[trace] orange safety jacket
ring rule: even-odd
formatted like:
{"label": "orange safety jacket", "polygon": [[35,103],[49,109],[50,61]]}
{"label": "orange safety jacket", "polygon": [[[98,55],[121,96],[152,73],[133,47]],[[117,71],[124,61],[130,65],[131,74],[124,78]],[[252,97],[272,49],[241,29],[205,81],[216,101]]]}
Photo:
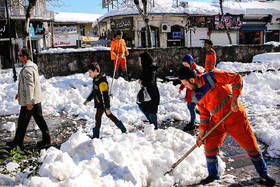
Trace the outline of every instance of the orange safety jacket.
{"label": "orange safety jacket", "polygon": [[[200,112],[200,124],[199,129],[208,130],[208,126],[210,122],[215,124],[219,122],[231,109],[232,96],[237,96],[241,95],[241,91],[243,87],[243,82],[242,78],[239,74],[235,73],[219,71],[215,71],[200,75],[199,74],[199,79],[201,86],[200,90],[195,92],[194,96],[194,100],[197,105]],[[237,112],[233,112],[224,122],[223,124],[233,124],[239,122],[245,121],[247,118],[246,112],[240,101],[238,101],[240,106],[239,110]]]}
{"label": "orange safety jacket", "polygon": [[216,55],[215,51],[211,48],[206,54],[205,67],[205,72],[208,73],[209,71],[213,71],[215,70],[216,60]]}
{"label": "orange safety jacket", "polygon": [[117,55],[119,55],[118,58],[121,59],[119,58],[124,58],[125,62],[126,60],[125,58],[128,51],[126,45],[125,41],[124,39],[116,40],[118,39],[113,39],[113,41],[111,43],[111,60],[116,60]]}

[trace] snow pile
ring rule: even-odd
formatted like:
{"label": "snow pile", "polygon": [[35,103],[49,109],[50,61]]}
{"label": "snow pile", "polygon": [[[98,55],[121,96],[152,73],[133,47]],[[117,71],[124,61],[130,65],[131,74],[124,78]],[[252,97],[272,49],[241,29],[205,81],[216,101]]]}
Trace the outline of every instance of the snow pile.
{"label": "snow pile", "polygon": [[65,53],[80,52],[94,51],[98,51],[102,50],[102,51],[106,50],[109,51],[112,49],[109,47],[97,46],[99,47],[90,47],[78,49],[72,48],[49,48],[51,49],[41,51],[41,53]]}
{"label": "snow pile", "polygon": [[[198,182],[208,175],[205,158],[202,147],[195,150],[179,165],[177,166],[172,175],[163,176],[165,172],[171,170],[171,165],[175,162],[191,148],[195,143],[195,138],[190,135],[172,127],[165,130],[159,130],[155,131],[153,126],[146,126],[143,132],[136,130],[131,133],[123,134],[116,134],[112,137],[110,136],[99,139],[92,140],[80,130],[76,133],[72,135],[70,139],[61,146],[61,150],[58,150],[53,147],[41,153],[43,164],[39,171],[41,178],[35,177],[25,181],[23,185],[30,186],[39,186],[44,181],[49,181],[48,185],[68,186],[88,184],[95,186],[163,186],[171,186],[179,180],[181,185],[189,185]],[[220,159],[220,169],[223,173],[225,169],[225,164]]]}
{"label": "snow pile", "polygon": [[[82,105],[92,88],[92,79],[88,73],[82,74],[81,73],[68,76],[55,77],[48,79],[41,76],[41,85],[44,97],[42,104],[44,115],[48,114],[57,115],[64,113],[88,120],[85,127],[72,135],[62,146],[60,150],[53,147],[41,152],[43,164],[39,171],[40,177],[36,176],[26,180],[24,176],[19,174],[16,178],[8,178],[0,176],[9,184],[14,181],[18,184],[23,182],[24,186],[72,186],[86,186],[90,184],[94,186],[172,186],[175,182],[182,186],[195,184],[208,175],[203,147],[195,149],[187,158],[176,167],[172,175],[162,175],[195,144],[195,137],[172,127],[165,129],[154,130],[152,126],[144,122],[145,118],[135,101],[140,86],[137,81],[127,82],[122,78],[114,80],[113,97],[111,101],[111,112],[120,119],[131,133],[121,134],[120,130],[107,118],[103,118],[100,134],[102,138],[92,140],[87,136],[91,136],[95,121],[94,117],[96,112],[93,101],[86,106]],[[280,101],[280,71],[264,72],[255,72],[244,76],[244,87],[240,98],[248,114],[249,119],[257,138],[268,145],[268,153],[271,157],[280,158],[280,128],[279,119],[280,113],[279,109]],[[158,83],[161,99],[158,113],[159,125],[162,121],[173,120],[189,120],[190,116],[184,98],[184,94],[179,94],[179,85],[175,86],[171,82],[165,83]],[[17,91],[17,84],[12,81],[12,70],[2,70],[0,74],[0,103],[0,115],[19,114],[19,104],[13,99]],[[269,61],[270,54],[263,54],[261,62],[244,64],[232,62],[219,63],[217,68],[221,70],[238,71],[238,66],[242,71],[271,68],[279,70],[279,59]],[[220,181],[216,181],[214,185],[233,183],[234,179],[231,175],[224,176]],[[219,158],[221,172],[225,171],[225,163]],[[144,132],[135,129],[139,127],[144,127]],[[111,83],[112,79],[108,76],[108,82]],[[199,115],[196,120],[199,121]],[[3,124],[9,126],[12,124]]]}

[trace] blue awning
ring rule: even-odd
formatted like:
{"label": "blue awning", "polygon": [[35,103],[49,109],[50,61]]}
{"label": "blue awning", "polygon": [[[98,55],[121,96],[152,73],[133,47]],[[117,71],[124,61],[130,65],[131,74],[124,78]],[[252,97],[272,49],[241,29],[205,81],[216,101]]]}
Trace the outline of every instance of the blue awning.
{"label": "blue awning", "polygon": [[266,30],[268,29],[264,26],[243,26],[243,28],[242,26],[240,30],[243,31],[257,31]]}

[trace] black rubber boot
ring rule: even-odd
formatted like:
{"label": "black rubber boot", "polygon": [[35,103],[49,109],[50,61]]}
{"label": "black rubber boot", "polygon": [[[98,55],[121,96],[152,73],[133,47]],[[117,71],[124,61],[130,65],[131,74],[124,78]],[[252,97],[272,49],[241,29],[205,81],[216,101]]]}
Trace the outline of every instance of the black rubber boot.
{"label": "black rubber boot", "polygon": [[186,125],[183,129],[185,131],[194,130],[195,129],[195,125],[194,124],[190,122],[190,123]]}
{"label": "black rubber boot", "polygon": [[219,179],[219,177],[208,176],[206,179],[201,180],[200,184],[204,185],[207,184],[211,183],[212,182]]}
{"label": "black rubber boot", "polygon": [[125,133],[127,131],[125,127],[122,122],[123,121],[119,121],[119,122],[115,124],[122,132],[123,133]]}
{"label": "black rubber boot", "polygon": [[260,183],[268,186],[274,186],[276,184],[276,180],[267,174],[262,174],[264,175],[260,175]]}
{"label": "black rubber boot", "polygon": [[101,129],[93,128],[93,134],[92,139],[97,138],[99,138],[99,134],[100,130]]}
{"label": "black rubber boot", "polygon": [[128,78],[128,74],[127,70],[123,70],[123,75],[125,80],[128,81],[129,81]]}

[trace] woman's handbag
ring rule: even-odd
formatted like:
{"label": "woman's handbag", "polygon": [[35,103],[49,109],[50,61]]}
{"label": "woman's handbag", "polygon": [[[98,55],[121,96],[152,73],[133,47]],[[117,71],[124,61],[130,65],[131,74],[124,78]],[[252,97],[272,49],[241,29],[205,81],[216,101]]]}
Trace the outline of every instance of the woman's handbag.
{"label": "woman's handbag", "polygon": [[145,102],[151,101],[151,98],[148,92],[146,87],[142,87],[139,91],[137,95],[137,98],[136,103],[139,104],[143,104]]}

